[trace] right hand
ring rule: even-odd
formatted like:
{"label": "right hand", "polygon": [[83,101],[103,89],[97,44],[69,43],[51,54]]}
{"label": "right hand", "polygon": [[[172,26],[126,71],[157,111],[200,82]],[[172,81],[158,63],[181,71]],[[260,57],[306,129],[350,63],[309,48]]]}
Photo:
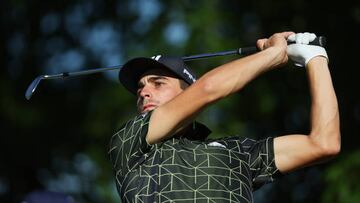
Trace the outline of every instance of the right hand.
{"label": "right hand", "polygon": [[287,48],[287,38],[291,35],[295,33],[293,32],[280,32],[282,33],[277,33],[273,34],[270,38],[259,39],[257,42],[257,45],[258,49],[263,50],[270,48],[276,52],[275,63],[276,65],[280,65],[285,63],[288,61]]}

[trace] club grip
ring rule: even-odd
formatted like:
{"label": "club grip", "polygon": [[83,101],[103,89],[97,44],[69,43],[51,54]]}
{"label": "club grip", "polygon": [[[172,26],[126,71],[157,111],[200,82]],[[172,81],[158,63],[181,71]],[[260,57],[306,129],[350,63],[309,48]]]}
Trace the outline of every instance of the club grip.
{"label": "club grip", "polygon": [[[322,36],[320,36],[314,39],[316,40],[312,41],[314,42],[313,46],[314,45],[320,46],[325,48],[326,46],[326,37]],[[311,42],[310,44],[312,44]]]}
{"label": "club grip", "polygon": [[[261,51],[255,46],[251,47],[247,47],[239,48],[238,47],[237,54],[242,55],[248,55],[253,54],[259,51]],[[320,37],[316,37],[313,41],[308,44],[313,45],[324,47],[326,46],[326,37],[322,36],[318,36]],[[296,42],[288,42],[288,44],[293,44]]]}

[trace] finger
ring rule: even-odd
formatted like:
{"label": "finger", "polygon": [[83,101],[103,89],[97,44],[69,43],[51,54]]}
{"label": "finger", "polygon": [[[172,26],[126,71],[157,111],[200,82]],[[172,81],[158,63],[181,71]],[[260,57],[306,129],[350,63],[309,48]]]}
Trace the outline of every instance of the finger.
{"label": "finger", "polygon": [[289,35],[287,39],[289,42],[295,42],[295,40],[296,34],[294,33],[290,35]]}
{"label": "finger", "polygon": [[316,36],[314,33],[310,33],[310,40],[309,38],[310,42],[311,42],[315,40]]}
{"label": "finger", "polygon": [[303,34],[303,38],[302,43],[305,44],[309,44],[310,38],[310,33],[306,32]]}
{"label": "finger", "polygon": [[303,34],[301,33],[297,33],[295,37],[295,40],[297,44],[301,44],[303,40]]}
{"label": "finger", "polygon": [[257,44],[256,42],[258,49],[263,50],[264,48],[264,46],[267,40],[268,39],[265,38],[257,40]]}
{"label": "finger", "polygon": [[286,39],[290,36],[296,33],[292,32],[293,31],[284,31],[286,32],[282,32],[281,35],[285,37]]}

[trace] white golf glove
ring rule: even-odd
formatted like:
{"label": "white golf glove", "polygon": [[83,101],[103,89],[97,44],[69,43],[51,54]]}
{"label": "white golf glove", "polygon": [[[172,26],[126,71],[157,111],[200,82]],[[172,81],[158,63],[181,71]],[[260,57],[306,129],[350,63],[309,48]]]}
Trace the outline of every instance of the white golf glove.
{"label": "white golf glove", "polygon": [[288,37],[288,42],[296,42],[293,44],[288,45],[287,50],[288,57],[294,62],[296,66],[305,67],[311,59],[317,56],[322,56],[329,60],[326,51],[323,47],[314,45],[309,45],[309,43],[313,41],[316,37],[315,33],[310,33],[307,32],[303,33],[299,33],[293,34]]}

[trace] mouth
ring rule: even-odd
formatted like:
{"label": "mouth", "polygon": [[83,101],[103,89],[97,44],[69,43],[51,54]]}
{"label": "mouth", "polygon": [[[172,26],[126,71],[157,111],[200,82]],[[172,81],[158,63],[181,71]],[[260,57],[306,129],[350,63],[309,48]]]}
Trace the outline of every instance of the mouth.
{"label": "mouth", "polygon": [[154,104],[147,104],[143,106],[142,111],[143,112],[152,110],[156,108],[156,105]]}

